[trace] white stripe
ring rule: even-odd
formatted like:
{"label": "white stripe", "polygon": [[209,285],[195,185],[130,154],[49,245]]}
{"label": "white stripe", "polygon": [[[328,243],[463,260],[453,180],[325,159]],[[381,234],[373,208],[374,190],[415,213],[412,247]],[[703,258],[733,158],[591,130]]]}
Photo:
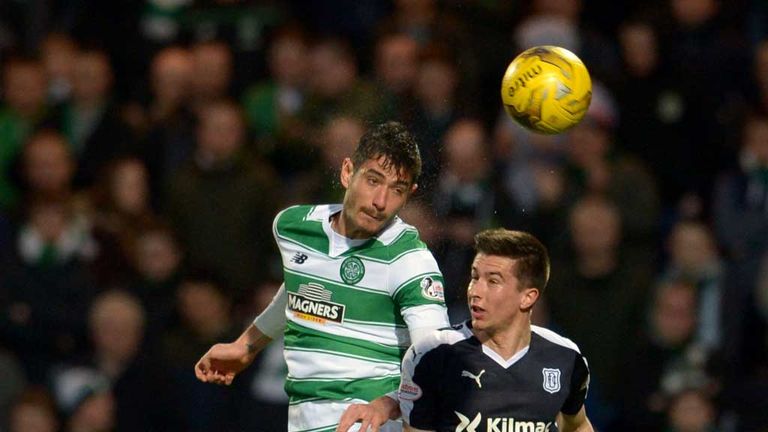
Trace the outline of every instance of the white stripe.
{"label": "white stripe", "polygon": [[578,347],[574,342],[569,339],[562,336],[548,329],[539,326],[531,325],[531,330],[535,333],[547,340],[558,345],[574,350],[579,353],[581,352]]}
{"label": "white stripe", "polygon": [[290,371],[290,377],[294,379],[333,380],[348,380],[366,378],[376,378],[388,376],[399,376],[400,372],[399,364],[374,362],[341,356],[325,352],[311,352],[286,349],[284,355]]}

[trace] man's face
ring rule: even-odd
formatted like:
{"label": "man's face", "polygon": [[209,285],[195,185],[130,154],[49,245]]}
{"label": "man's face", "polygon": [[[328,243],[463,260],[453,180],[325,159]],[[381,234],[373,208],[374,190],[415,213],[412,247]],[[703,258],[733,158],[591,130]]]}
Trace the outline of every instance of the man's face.
{"label": "man's face", "polygon": [[512,326],[516,316],[523,310],[531,307],[538,297],[539,293],[537,288],[522,287],[520,282],[514,273],[516,263],[513,259],[501,256],[478,253],[473,261],[471,273],[471,279],[468,289],[468,299],[473,329],[489,335],[496,334]]}
{"label": "man's face", "polygon": [[400,173],[382,156],[376,159],[368,159],[360,166],[356,168],[348,157],[342,164],[341,181],[346,190],[343,207],[343,217],[346,230],[345,235],[351,238],[367,238],[375,235],[394,218],[407,201],[408,197],[417,188],[410,174]]}

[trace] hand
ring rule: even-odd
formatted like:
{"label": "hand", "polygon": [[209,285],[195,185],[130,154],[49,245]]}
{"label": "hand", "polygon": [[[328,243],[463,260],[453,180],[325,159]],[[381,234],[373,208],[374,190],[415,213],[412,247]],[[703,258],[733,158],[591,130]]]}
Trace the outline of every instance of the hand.
{"label": "hand", "polygon": [[230,385],[236,375],[250,365],[256,355],[250,352],[246,344],[234,342],[236,343],[217,344],[212,347],[197,363],[195,367],[195,374],[198,379],[203,382],[208,382],[221,385]]}
{"label": "hand", "polygon": [[[390,409],[386,404],[375,403],[379,400],[369,404],[353,404],[348,407],[343,414],[337,427],[336,432],[346,432],[356,423],[362,423],[359,432],[378,432],[380,426],[391,418]],[[385,396],[384,398],[389,399]]]}

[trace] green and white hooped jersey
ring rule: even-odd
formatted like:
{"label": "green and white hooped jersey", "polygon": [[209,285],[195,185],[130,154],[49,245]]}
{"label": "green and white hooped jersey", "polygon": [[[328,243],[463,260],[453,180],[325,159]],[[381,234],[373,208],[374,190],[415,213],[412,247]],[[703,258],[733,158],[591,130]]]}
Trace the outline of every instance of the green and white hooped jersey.
{"label": "green and white hooped jersey", "polygon": [[285,356],[288,372],[285,389],[290,398],[289,431],[321,432],[334,430],[343,411],[349,403],[370,400],[396,390],[399,385],[401,360],[410,343],[408,329],[402,315],[406,309],[426,305],[444,305],[443,279],[433,256],[420,239],[416,229],[397,218],[377,236],[334,256],[331,243],[334,235],[328,218],[340,210],[342,205],[293,206],[282,211],[275,219],[273,230],[282,257],[286,298]]}

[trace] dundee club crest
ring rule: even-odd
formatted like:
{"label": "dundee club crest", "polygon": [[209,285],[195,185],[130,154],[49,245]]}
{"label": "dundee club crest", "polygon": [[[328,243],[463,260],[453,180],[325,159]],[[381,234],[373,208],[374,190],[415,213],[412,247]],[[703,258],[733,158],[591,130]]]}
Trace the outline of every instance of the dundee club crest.
{"label": "dundee club crest", "polygon": [[558,369],[544,368],[542,369],[543,379],[543,388],[548,392],[553,394],[559,391],[561,387],[560,381],[561,371]]}

